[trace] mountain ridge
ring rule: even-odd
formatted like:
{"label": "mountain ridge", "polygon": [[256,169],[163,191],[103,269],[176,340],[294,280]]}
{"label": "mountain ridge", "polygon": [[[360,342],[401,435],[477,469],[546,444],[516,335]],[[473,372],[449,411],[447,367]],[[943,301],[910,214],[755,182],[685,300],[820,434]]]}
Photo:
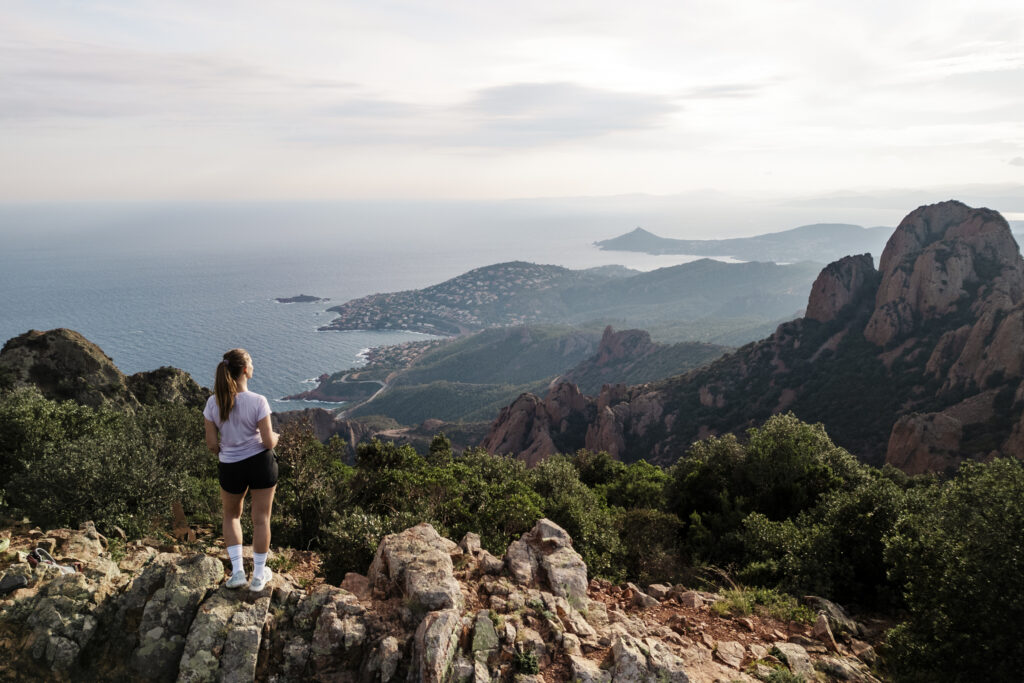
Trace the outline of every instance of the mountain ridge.
{"label": "mountain ridge", "polygon": [[822,269],[808,300],[808,316],[780,325],[774,334],[681,377],[643,385],[606,387],[595,397],[573,398],[565,408],[558,397],[572,396],[571,390],[555,386],[549,395],[564,418],[533,440],[514,433],[513,423],[535,425],[541,400],[523,397],[503,409],[484,445],[494,450],[497,444],[520,444],[533,459],[552,450],[548,443],[567,449],[605,450],[625,460],[650,459],[666,465],[681,456],[693,441],[717,434],[741,431],[772,414],[793,410],[802,420],[824,422],[835,441],[871,464],[890,463],[912,473],[947,469],[967,458],[987,459],[993,453],[1024,454],[1024,346],[1024,262],[1006,221],[996,212],[952,201],[918,208],[903,220],[886,245],[878,271],[867,255],[846,257]]}
{"label": "mountain ridge", "polygon": [[687,240],[661,237],[640,227],[617,237],[594,242],[601,250],[638,252],[658,255],[677,254],[726,257],[742,260],[763,260],[789,263],[806,260],[826,263],[850,253],[879,253],[893,228],[883,227],[864,228],[858,225],[839,223],[820,223],[801,226],[787,230],[748,237],[704,240]]}

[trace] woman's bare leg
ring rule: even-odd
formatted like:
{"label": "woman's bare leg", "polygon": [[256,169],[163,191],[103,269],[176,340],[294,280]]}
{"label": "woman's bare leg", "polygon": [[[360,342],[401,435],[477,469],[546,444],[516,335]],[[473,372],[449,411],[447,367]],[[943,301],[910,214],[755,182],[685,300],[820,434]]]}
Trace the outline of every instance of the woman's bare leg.
{"label": "woman's bare leg", "polygon": [[226,547],[242,544],[242,532],[240,518],[242,513],[245,494],[233,494],[221,489],[221,494],[223,513],[223,534]]}
{"label": "woman's bare leg", "polygon": [[253,553],[265,553],[269,551],[270,537],[270,521],[274,496],[277,486],[264,489],[250,489],[251,495],[251,510],[253,525]]}

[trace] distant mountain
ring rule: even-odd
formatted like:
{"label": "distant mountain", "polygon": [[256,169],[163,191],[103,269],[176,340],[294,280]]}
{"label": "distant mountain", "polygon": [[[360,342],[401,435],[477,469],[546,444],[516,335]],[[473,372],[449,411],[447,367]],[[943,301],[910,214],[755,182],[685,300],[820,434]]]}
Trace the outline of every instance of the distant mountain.
{"label": "distant mountain", "polygon": [[616,268],[575,271],[556,266],[511,262],[482,267],[426,289],[372,295],[327,309],[339,315],[323,329],[404,329],[442,335],[457,335],[497,326],[556,324],[610,323],[622,327],[646,327],[663,322],[700,321],[725,333],[737,326],[747,328],[799,314],[820,264],[800,263],[785,266],[755,262],[732,264],[703,258],[699,261],[643,273]]}
{"label": "distant mountain", "polygon": [[556,450],[569,453],[581,448],[607,451],[628,462],[642,458],[665,464],[678,460],[693,441],[717,434],[738,433],[776,413],[790,411],[805,421],[822,422],[836,442],[870,464],[886,462],[911,473],[946,470],[970,458],[984,459],[999,454],[1024,458],[1024,260],[1005,220],[996,212],[951,201],[919,208],[908,215],[888,240],[877,271],[868,254],[845,257],[825,267],[815,281],[804,318],[780,325],[774,334],[681,377],[630,387],[606,387],[594,398],[583,396],[570,383],[553,386],[545,399],[527,394],[504,408],[482,445],[495,452],[524,452],[531,461]]}
{"label": "distant mountain", "polygon": [[880,254],[892,229],[885,227],[866,228],[847,224],[813,224],[799,227],[786,231],[749,237],[717,240],[680,240],[660,237],[641,228],[611,239],[594,242],[602,250],[638,252],[653,254],[686,254],[698,256],[729,257],[746,261],[770,261],[780,263],[791,263],[801,261],[829,262],[848,254],[863,253]]}

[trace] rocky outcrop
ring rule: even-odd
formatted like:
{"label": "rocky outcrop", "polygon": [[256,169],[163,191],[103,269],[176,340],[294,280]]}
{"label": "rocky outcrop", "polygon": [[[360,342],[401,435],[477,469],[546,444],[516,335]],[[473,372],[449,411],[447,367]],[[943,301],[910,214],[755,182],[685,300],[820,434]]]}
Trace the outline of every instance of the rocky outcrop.
{"label": "rocky outcrop", "polygon": [[904,219],[888,242],[880,260],[881,282],[876,296],[875,309],[864,331],[865,338],[882,347],[912,332],[922,323],[954,313],[961,302],[968,307],[980,303],[986,291],[998,285],[1005,288],[1010,300],[1019,300],[1024,289],[1024,262],[1007,223],[998,213],[987,209],[973,209],[959,202],[951,201],[918,208]]}
{"label": "rocky outcrop", "polygon": [[175,403],[202,408],[211,394],[210,390],[202,387],[185,371],[169,366],[164,366],[156,370],[137,373],[125,378],[128,388],[141,405],[156,405],[162,403]]}
{"label": "rocky outcrop", "polygon": [[60,328],[43,332],[34,330],[10,339],[0,351],[0,386],[36,386],[46,398],[54,400],[70,400],[92,407],[111,407],[133,411],[140,406],[168,402],[198,406],[204,403],[210,392],[200,386],[183,370],[167,367],[126,377],[100,348],[75,331]]}
{"label": "rocky outcrop", "polygon": [[[369,572],[373,590],[355,593],[324,583],[303,591],[283,572],[261,593],[224,589],[225,562],[221,548],[185,556],[130,542],[114,564],[105,539],[89,524],[78,530],[35,531],[12,538],[12,551],[0,557],[0,573],[27,577],[28,585],[0,598],[0,677],[1,681],[68,680],[153,681],[476,681],[573,680],[605,682],[755,680],[748,674],[769,663],[810,678],[825,670],[824,680],[875,681],[864,662],[877,659],[871,644],[852,637],[861,630],[836,604],[821,607],[828,641],[814,639],[815,629],[753,616],[739,621],[717,615],[706,606],[722,598],[706,592],[698,603],[683,605],[678,597],[694,593],[681,586],[650,586],[645,607],[634,606],[637,585],[615,586],[589,577],[566,532],[548,520],[543,520],[514,544],[496,569],[484,567],[489,556],[471,533],[457,546],[424,524],[386,538]],[[69,574],[24,562],[25,550],[35,545],[51,546],[59,563],[77,563],[81,571]],[[835,613],[853,626],[829,626]],[[461,558],[453,572],[450,556]],[[359,584],[350,573],[346,585]]]}
{"label": "rocky outcrop", "polygon": [[[521,395],[511,404],[502,409],[487,435],[481,443],[481,447],[494,454],[504,454],[513,453],[531,466],[537,464],[540,460],[557,451],[552,435],[557,429],[553,424],[552,414],[544,401],[532,394],[527,393]],[[567,406],[564,411],[561,403],[550,402],[556,417],[570,412]]]}
{"label": "rocky outcrop", "polygon": [[573,550],[571,537],[560,527],[547,519],[540,519],[532,530],[510,545],[506,557],[506,564],[512,577],[521,585],[544,588],[556,596],[573,600],[579,605],[586,600],[588,580],[586,566],[580,555]]}
{"label": "rocky outcrop", "polygon": [[931,413],[901,416],[893,426],[887,450],[886,462],[910,474],[920,474],[928,472],[940,472],[950,466],[957,465],[962,460],[959,449],[963,434],[963,424],[955,418],[941,413]]}
{"label": "rocky outcrop", "polygon": [[385,597],[396,594],[406,597],[408,609],[413,613],[419,610],[431,611],[462,608],[463,600],[458,583],[454,580],[451,553],[461,553],[456,544],[439,536],[430,524],[423,523],[398,534],[387,535],[379,545],[367,577],[371,587]]}
{"label": "rocky outcrop", "polygon": [[864,294],[873,292],[877,282],[877,274],[870,253],[856,256],[848,256],[828,265],[819,275],[813,284],[805,314],[807,319],[825,323],[836,319],[844,309],[853,304]]}
{"label": "rocky outcrop", "polygon": [[1024,458],[1024,394],[1018,390],[1024,380],[1024,261],[1005,220],[998,213],[953,201],[919,208],[905,218],[889,240],[876,272],[869,254],[843,258],[822,270],[812,289],[805,317],[780,325],[773,335],[681,376],[635,386],[605,385],[595,398],[584,398],[585,408],[562,417],[556,430],[545,412],[531,409],[541,401],[527,394],[517,400],[518,411],[503,411],[483,445],[490,449],[501,443],[501,453],[528,453],[530,463],[555,451],[571,453],[581,448],[606,451],[627,462],[642,458],[667,466],[682,456],[694,440],[729,432],[740,434],[778,412],[789,411],[807,422],[822,422],[836,443],[872,465],[887,462],[911,472],[942,471],[967,459],[986,459],[998,453]]}
{"label": "rocky outcrop", "polygon": [[653,342],[648,331],[633,329],[616,331],[609,325],[604,331],[596,354],[584,360],[556,380],[557,384],[565,383],[574,384],[582,391],[589,394],[596,394],[606,385],[652,381],[683,373],[713,360],[728,351],[727,347],[704,343],[686,342],[669,345]]}
{"label": "rocky outcrop", "polygon": [[45,397],[55,400],[70,400],[93,407],[108,406],[132,409],[138,407],[139,403],[127,386],[126,378],[100,348],[73,330],[61,328],[43,332],[32,330],[7,341],[0,353],[0,369],[14,385],[33,385],[39,388]]}

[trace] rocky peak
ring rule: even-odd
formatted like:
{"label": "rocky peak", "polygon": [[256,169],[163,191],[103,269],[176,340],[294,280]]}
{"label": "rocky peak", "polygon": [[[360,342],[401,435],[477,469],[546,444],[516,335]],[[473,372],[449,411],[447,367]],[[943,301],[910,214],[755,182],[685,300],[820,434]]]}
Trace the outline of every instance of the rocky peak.
{"label": "rocky peak", "polygon": [[633,329],[617,332],[609,325],[605,329],[600,342],[595,363],[599,368],[615,362],[627,359],[635,359],[654,351],[657,347],[652,341],[648,332],[644,330]]}
{"label": "rocky peak", "polygon": [[854,256],[847,256],[826,266],[821,272],[813,284],[806,311],[805,317],[820,322],[828,322],[836,318],[843,309],[865,295],[873,295],[878,279],[878,271],[876,271],[870,253]]}
{"label": "rocky peak", "polygon": [[551,435],[551,417],[542,400],[532,393],[523,393],[514,402],[502,409],[487,435],[481,443],[481,447],[493,454],[515,454],[531,466],[536,464],[546,456],[556,451]]}
{"label": "rocky peak", "polygon": [[180,369],[168,366],[164,366],[155,370],[136,373],[126,378],[128,388],[139,402],[145,405],[153,405],[161,403],[178,403],[196,407],[203,407],[211,394],[210,390],[200,386],[188,373]]}
{"label": "rocky peak", "polygon": [[70,400],[92,407],[104,406],[133,410],[143,404],[150,405],[163,402],[171,402],[197,406],[204,403],[210,392],[196,383],[187,373],[177,368],[167,367],[126,377],[100,348],[76,331],[60,328],[47,331],[32,330],[9,340],[0,351],[0,388],[5,384],[16,386],[36,386],[46,398],[53,400]]}
{"label": "rocky peak", "polygon": [[31,330],[8,341],[0,352],[0,367],[12,379],[14,385],[36,385],[46,398],[57,400],[72,400],[91,407],[110,406],[133,409],[140,404],[129,389],[125,377],[107,355],[96,345],[77,332],[69,329],[59,328],[47,331]]}
{"label": "rocky peak", "polygon": [[1024,291],[1024,263],[1006,220],[996,212],[988,209],[975,209],[955,200],[917,208],[902,221],[886,245],[880,261],[881,280],[876,297],[875,310],[864,332],[865,338],[879,346],[885,346],[913,331],[923,322],[953,313],[961,305],[982,301],[995,289],[1000,289],[1013,304],[1019,301]]}

